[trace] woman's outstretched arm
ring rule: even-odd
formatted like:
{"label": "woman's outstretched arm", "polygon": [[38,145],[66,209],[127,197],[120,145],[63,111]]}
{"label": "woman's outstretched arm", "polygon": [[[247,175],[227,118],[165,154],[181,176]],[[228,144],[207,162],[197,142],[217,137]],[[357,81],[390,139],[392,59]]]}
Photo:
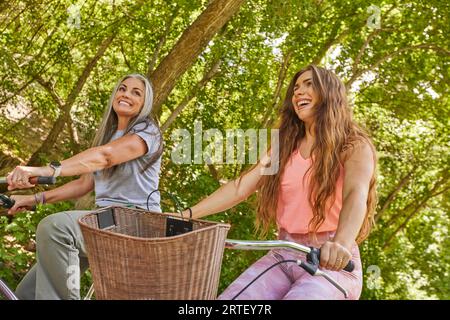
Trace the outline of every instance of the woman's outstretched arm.
{"label": "woman's outstretched arm", "polygon": [[[134,133],[120,138],[104,145],[88,149],[68,159],[61,161],[61,176],[73,176],[80,175],[108,168],[137,158],[143,155],[147,152],[147,146],[144,140]],[[28,188],[34,186],[28,183],[29,178],[37,176],[53,176],[53,169],[48,166],[38,167],[17,166],[7,177],[8,185],[8,190]],[[26,183],[21,182],[23,179]]]}
{"label": "woman's outstretched arm", "polygon": [[[193,218],[199,218],[223,211],[233,207],[246,199],[257,190],[258,184],[262,176],[262,172],[267,165],[268,161],[266,156],[250,171],[245,174],[239,179],[228,182],[206,198],[202,200],[197,204],[191,207]],[[182,216],[189,216],[189,211],[185,210]]]}
{"label": "woman's outstretched arm", "polygon": [[343,268],[351,258],[351,249],[363,223],[367,209],[367,203],[370,181],[372,177],[374,169],[374,155],[371,147],[367,144],[360,143],[351,150],[351,154],[344,165],[345,173],[343,189],[343,203],[339,218],[338,226],[333,241],[329,241],[321,248],[321,266],[333,270],[339,270]]}
{"label": "woman's outstretched arm", "polygon": [[37,201],[43,201],[45,196],[45,203],[53,203],[66,200],[77,199],[94,190],[94,178],[92,174],[84,174],[79,178],[49,191],[45,191],[44,195],[40,194],[39,196],[31,195],[14,195],[10,197],[15,201],[15,205],[8,210],[8,214],[14,215],[18,212],[23,211],[33,206],[38,204]]}

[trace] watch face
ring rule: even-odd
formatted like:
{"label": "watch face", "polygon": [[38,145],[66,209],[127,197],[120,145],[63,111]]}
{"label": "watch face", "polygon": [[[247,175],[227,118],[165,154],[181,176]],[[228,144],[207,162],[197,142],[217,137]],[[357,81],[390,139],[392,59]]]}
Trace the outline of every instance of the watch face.
{"label": "watch face", "polygon": [[49,164],[52,166],[57,167],[61,166],[61,163],[57,161],[53,161]]}

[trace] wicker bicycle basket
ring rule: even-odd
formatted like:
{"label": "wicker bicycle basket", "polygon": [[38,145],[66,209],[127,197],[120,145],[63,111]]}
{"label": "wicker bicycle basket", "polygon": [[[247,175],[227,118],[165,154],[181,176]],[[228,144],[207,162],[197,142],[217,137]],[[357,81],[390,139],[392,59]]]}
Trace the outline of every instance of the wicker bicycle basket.
{"label": "wicker bicycle basket", "polygon": [[173,236],[166,236],[166,230],[169,216],[165,214],[155,213],[139,209],[133,209],[122,207],[108,207],[113,221],[109,227],[101,229],[99,215],[106,212],[104,208],[93,212],[79,219],[79,223],[83,234],[94,284],[96,299],[147,299],[166,300],[215,299],[217,295],[222,259],[229,225],[209,221],[197,220],[190,220],[193,226],[192,231]]}

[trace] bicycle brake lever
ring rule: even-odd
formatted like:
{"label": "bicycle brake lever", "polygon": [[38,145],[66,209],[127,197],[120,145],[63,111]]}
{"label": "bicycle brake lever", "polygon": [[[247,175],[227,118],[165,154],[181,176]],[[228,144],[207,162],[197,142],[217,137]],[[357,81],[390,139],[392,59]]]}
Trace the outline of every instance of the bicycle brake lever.
{"label": "bicycle brake lever", "polygon": [[343,293],[345,298],[348,298],[348,294],[346,290],[336,281],[326,273],[320,270],[317,265],[305,262],[301,260],[297,260],[297,264],[310,274],[310,275],[315,276],[322,276],[332,284],[339,290]]}
{"label": "bicycle brake lever", "polygon": [[343,293],[345,298],[348,298],[348,293],[346,289],[345,289],[336,281],[326,273],[318,269],[315,275],[322,276],[326,279],[332,284],[339,290]]}

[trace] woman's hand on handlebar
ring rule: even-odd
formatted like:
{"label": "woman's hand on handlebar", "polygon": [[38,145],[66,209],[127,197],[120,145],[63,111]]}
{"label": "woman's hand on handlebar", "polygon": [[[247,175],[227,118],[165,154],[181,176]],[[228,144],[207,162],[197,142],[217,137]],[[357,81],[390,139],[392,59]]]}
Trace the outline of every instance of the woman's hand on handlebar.
{"label": "woman's hand on handlebar", "polygon": [[322,268],[334,271],[339,271],[343,269],[348,263],[351,259],[352,255],[349,249],[342,245],[337,242],[331,241],[326,241],[322,246],[320,250],[320,265]]}
{"label": "woman's hand on handlebar", "polygon": [[36,200],[34,195],[13,195],[9,197],[16,202],[15,203],[8,211],[8,215],[14,215],[17,213],[31,209],[32,207],[36,205]]}
{"label": "woman's hand on handlebar", "polygon": [[43,172],[46,167],[35,167],[21,166],[17,166],[14,170],[9,173],[7,177],[8,190],[21,189],[31,188],[35,186],[34,184],[30,183],[30,178],[34,177],[39,176],[51,175],[51,172]]}

